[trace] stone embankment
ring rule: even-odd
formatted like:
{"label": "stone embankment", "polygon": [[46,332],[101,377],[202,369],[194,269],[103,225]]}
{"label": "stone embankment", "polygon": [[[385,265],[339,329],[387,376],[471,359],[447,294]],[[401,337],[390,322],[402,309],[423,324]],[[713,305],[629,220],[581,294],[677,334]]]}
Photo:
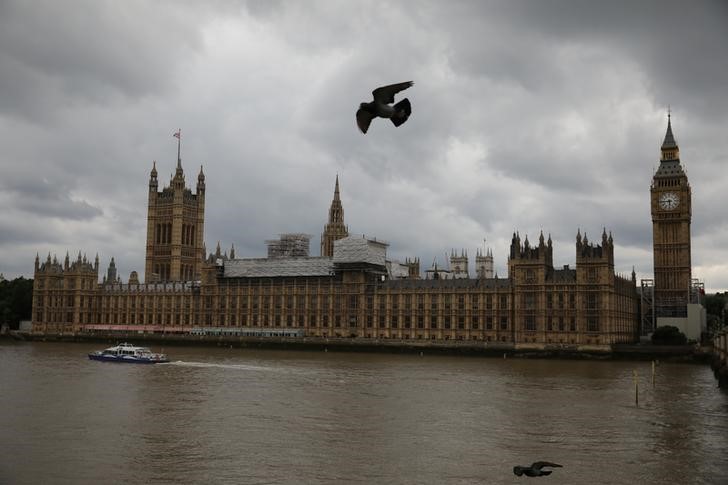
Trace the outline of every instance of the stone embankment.
{"label": "stone embankment", "polygon": [[152,346],[213,346],[243,348],[259,348],[292,350],[368,352],[467,355],[532,358],[649,360],[709,363],[711,354],[691,345],[679,346],[665,346],[617,344],[611,346],[544,344],[516,344],[504,342],[489,342],[469,340],[435,340],[299,337],[253,337],[129,332],[117,333],[95,332],[67,332],[54,334],[26,333],[23,338],[34,341],[79,342],[95,342],[112,345],[126,341]]}
{"label": "stone embankment", "polygon": [[711,366],[718,381],[719,387],[728,388],[728,329],[724,329],[722,332],[714,336],[713,343],[713,355],[711,363]]}

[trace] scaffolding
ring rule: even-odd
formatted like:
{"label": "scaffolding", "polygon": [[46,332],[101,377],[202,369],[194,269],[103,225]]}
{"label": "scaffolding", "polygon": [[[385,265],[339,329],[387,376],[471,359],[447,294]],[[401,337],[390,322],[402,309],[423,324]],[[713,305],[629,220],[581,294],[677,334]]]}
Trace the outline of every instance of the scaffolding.
{"label": "scaffolding", "polygon": [[680,298],[676,297],[668,298],[663,297],[660,301],[656,301],[655,296],[654,280],[650,279],[643,279],[641,282],[641,315],[640,336],[646,336],[654,332],[656,325],[657,317],[676,318],[687,318],[687,304],[702,304],[705,294],[704,287],[704,283],[697,279],[692,279],[687,301],[684,297]]}
{"label": "scaffolding", "polygon": [[641,321],[640,330],[640,336],[647,336],[654,332],[656,320],[655,316],[654,293],[654,279],[641,279],[640,304]]}
{"label": "scaffolding", "polygon": [[691,279],[690,303],[695,304],[702,304],[704,298],[705,292],[704,287],[704,283],[698,279]]}
{"label": "scaffolding", "polygon": [[300,233],[287,233],[279,235],[279,239],[267,240],[265,242],[268,248],[268,257],[273,259],[282,258],[309,257],[309,250],[311,235]]}

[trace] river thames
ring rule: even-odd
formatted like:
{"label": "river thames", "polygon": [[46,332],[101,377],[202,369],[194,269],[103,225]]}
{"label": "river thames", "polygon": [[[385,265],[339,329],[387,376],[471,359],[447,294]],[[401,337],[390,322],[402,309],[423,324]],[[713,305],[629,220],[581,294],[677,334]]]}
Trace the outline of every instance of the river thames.
{"label": "river thames", "polygon": [[[523,483],[535,479],[513,476],[512,467],[543,459],[564,465],[538,483],[581,484],[728,484],[728,393],[719,389],[708,366],[664,363],[658,366],[653,390],[650,362],[509,359],[492,358],[177,347],[166,348],[171,364],[129,365],[89,361],[85,355],[104,344],[16,343],[0,342],[0,484],[172,483],[289,484],[428,484]],[[640,392],[639,408],[634,403],[633,370],[638,372]]]}

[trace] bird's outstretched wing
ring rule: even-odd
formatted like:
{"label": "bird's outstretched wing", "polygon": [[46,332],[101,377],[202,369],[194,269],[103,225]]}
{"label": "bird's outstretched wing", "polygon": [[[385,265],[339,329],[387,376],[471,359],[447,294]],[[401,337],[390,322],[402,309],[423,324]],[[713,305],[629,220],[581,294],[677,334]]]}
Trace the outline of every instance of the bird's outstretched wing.
{"label": "bird's outstretched wing", "polygon": [[408,81],[406,82],[398,83],[390,85],[379,87],[375,89],[372,93],[374,100],[379,103],[389,104],[394,102],[394,96],[395,94],[412,86],[415,83],[412,81]]}
{"label": "bird's outstretched wing", "polygon": [[366,134],[372,120],[375,117],[367,111],[360,108],[356,113],[356,121],[359,128],[362,132]]}
{"label": "bird's outstretched wing", "polygon": [[544,461],[537,461],[532,464],[532,468],[536,469],[537,468],[539,469],[545,467],[562,467],[562,465],[550,462]]}

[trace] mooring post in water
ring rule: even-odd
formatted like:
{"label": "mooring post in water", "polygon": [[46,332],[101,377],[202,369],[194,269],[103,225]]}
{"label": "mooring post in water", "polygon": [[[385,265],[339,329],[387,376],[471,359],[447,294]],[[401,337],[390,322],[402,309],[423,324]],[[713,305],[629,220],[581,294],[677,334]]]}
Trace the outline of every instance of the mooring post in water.
{"label": "mooring post in water", "polygon": [[633,370],[633,376],[635,387],[635,404],[638,408],[639,404],[639,400],[638,379],[638,375],[636,370]]}
{"label": "mooring post in water", "polygon": [[654,359],[652,362],[652,387],[654,390],[655,386],[655,369],[656,365]]}

